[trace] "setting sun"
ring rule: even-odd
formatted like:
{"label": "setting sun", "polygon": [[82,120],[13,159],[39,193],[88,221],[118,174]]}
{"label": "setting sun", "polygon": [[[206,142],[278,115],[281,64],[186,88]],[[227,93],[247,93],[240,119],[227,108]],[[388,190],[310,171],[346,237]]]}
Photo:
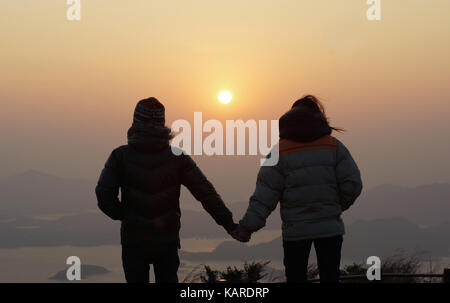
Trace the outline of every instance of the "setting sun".
{"label": "setting sun", "polygon": [[232,98],[232,96],[230,92],[228,91],[221,91],[218,96],[218,98],[219,102],[223,104],[227,104],[231,102]]}

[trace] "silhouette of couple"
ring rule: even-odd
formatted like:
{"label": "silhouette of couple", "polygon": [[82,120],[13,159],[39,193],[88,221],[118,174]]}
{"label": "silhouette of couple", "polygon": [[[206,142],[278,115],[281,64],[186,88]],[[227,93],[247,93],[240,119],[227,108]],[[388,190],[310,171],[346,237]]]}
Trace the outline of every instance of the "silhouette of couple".
{"label": "silhouette of couple", "polygon": [[313,243],[316,251],[321,282],[338,282],[344,227],[340,214],[352,205],[363,189],[359,170],[348,149],[338,140],[330,135],[333,130],[340,131],[330,126],[323,107],[316,97],[309,95],[296,101],[290,110],[280,118],[279,163],[274,166],[262,166],[257,177],[256,189],[251,197],[247,211],[238,225],[233,220],[232,215],[213,186],[189,155],[175,156],[170,146],[171,130],[165,126],[165,108],[156,98],[150,98],[139,101],[135,109],[133,123],[128,132],[128,144],[117,148],[111,153],[100,176],[96,190],[99,208],[110,218],[121,221],[122,260],[126,281],[148,283],[150,264],[154,264],[155,282],[178,282],[177,272],[180,264],[178,254],[180,243],[179,233],[181,212],[179,199],[181,185],[185,186],[217,223],[222,226],[235,240],[248,243],[252,234],[265,226],[267,218],[279,203],[282,222],[285,273],[287,282],[307,282],[308,257]]}

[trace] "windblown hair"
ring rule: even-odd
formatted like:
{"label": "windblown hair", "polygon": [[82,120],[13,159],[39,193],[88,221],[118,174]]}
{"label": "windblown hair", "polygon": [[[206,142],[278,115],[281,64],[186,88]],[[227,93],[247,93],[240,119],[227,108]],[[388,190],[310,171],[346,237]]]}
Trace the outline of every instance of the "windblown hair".
{"label": "windblown hair", "polygon": [[330,135],[334,131],[343,131],[343,129],[331,126],[326,115],[324,106],[314,95],[307,95],[293,103],[291,110],[290,110],[279,119],[280,137],[282,139],[289,139],[294,141],[307,142],[313,141],[325,135]]}
{"label": "windblown hair", "polygon": [[327,115],[326,117],[325,109],[322,103],[318,98],[312,95],[307,95],[294,102],[292,108],[296,108],[296,107],[300,108],[302,107],[306,110],[312,111],[310,112],[314,114],[320,113],[327,122],[329,126],[332,130],[341,132],[345,130],[344,129],[336,127],[330,126],[329,123]]}

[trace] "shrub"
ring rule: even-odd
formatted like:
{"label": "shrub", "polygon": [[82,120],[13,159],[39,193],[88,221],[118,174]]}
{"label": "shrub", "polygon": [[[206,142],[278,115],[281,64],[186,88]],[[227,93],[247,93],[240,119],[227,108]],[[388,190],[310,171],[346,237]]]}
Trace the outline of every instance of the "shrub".
{"label": "shrub", "polygon": [[265,272],[266,266],[271,262],[255,262],[249,263],[245,262],[243,269],[228,266],[225,271],[212,270],[209,266],[204,266],[204,272],[200,274],[199,278],[201,282],[206,283],[215,283],[219,282],[236,283],[257,283],[266,276]]}

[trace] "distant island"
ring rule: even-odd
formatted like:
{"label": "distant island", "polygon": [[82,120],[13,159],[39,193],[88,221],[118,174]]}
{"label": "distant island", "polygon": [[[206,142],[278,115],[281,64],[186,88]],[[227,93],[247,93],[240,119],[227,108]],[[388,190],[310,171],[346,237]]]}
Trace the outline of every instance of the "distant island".
{"label": "distant island", "polygon": [[[111,272],[107,269],[101,266],[82,264],[81,267],[81,280],[84,280],[88,278],[93,276],[104,275],[109,273]],[[67,269],[63,269],[54,275],[50,277],[49,276],[49,280],[53,280],[61,282],[67,281],[66,272]]]}

